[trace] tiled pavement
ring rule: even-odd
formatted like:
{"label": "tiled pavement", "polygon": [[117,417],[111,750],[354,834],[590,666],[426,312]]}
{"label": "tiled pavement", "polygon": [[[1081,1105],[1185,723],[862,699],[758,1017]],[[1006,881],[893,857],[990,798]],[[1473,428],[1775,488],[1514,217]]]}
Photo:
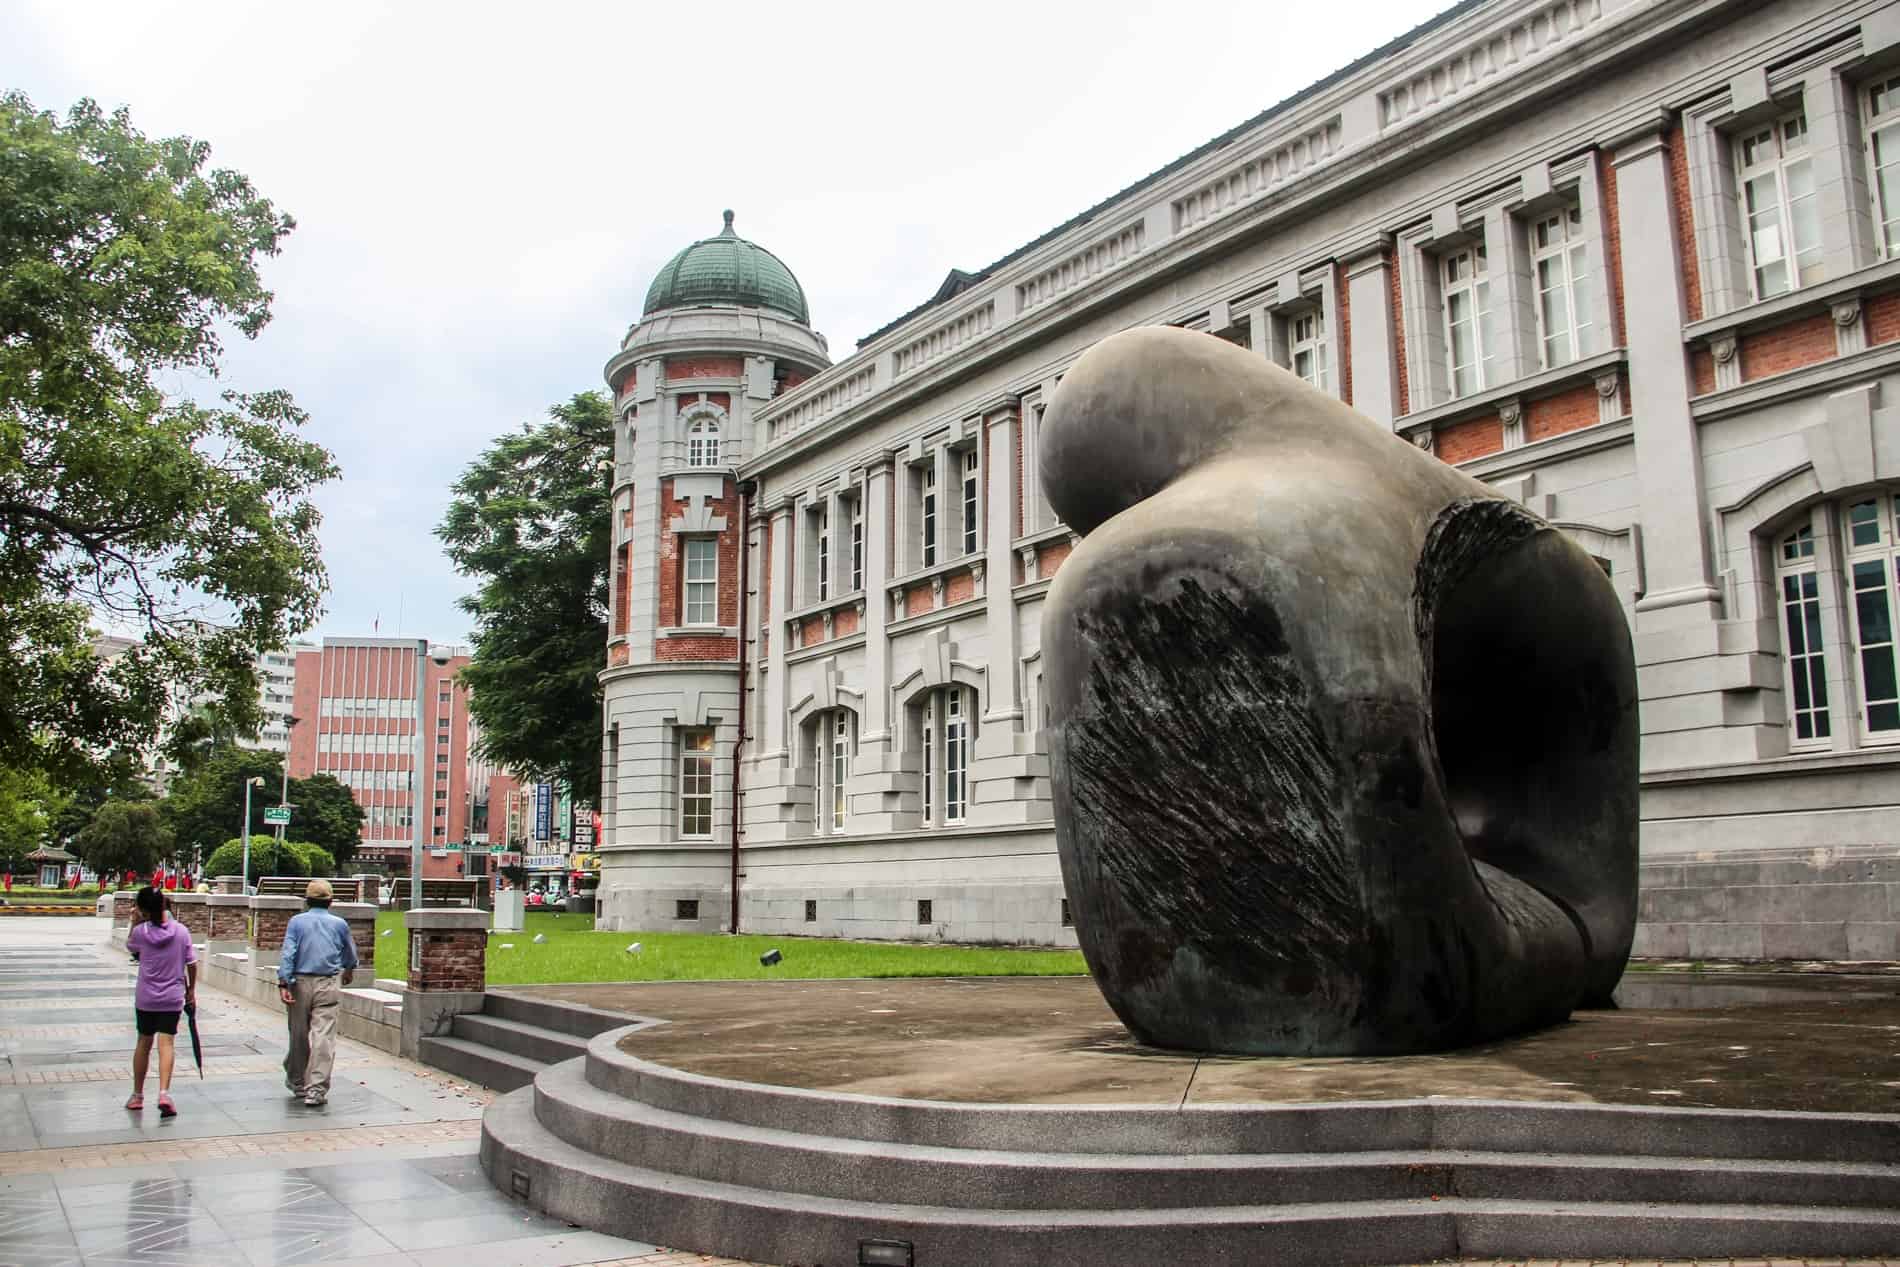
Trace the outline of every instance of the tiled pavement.
{"label": "tiled pavement", "polygon": [[[182,1038],[174,1092],[181,1115],[161,1122],[153,1106],[137,1116],[121,1108],[129,1087],[131,973],[122,956],[106,949],[104,921],[20,918],[0,922],[0,1267],[333,1264],[350,1267],[745,1267],[757,1265],[654,1247],[568,1227],[499,1195],[478,1170],[475,1158],[484,1092],[342,1039],[330,1105],[311,1111],[284,1094],[279,1070],[284,1048],[281,1016],[208,989],[199,996],[207,1075],[199,1082]],[[1795,1267],[1796,1260],[1738,1260],[1764,1267]],[[155,1106],[156,1075],[147,1083],[148,1103]]]}

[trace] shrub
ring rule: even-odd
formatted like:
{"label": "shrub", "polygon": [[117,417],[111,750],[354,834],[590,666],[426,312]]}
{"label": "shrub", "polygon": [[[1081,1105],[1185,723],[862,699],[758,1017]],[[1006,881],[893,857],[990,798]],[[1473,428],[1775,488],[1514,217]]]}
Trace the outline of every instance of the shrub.
{"label": "shrub", "polygon": [[304,874],[311,876],[332,877],[336,874],[336,862],[330,851],[319,845],[306,842],[289,842],[286,846],[287,851],[294,852],[304,866]]}
{"label": "shrub", "polygon": [[[256,834],[251,837],[251,870],[246,883],[254,883],[260,876],[304,876],[310,874],[309,865],[296,850],[309,847],[287,842],[280,854],[274,836]],[[205,862],[205,874],[209,877],[239,874],[243,865],[243,841],[234,838],[219,846]]]}

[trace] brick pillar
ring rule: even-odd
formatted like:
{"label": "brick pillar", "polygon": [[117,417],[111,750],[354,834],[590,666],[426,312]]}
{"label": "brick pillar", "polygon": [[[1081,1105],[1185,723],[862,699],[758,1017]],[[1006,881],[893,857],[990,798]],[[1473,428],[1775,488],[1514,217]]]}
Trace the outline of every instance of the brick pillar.
{"label": "brick pillar", "polygon": [[135,892],[128,890],[116,892],[113,896],[113,911],[112,922],[115,930],[129,930],[132,914],[135,908]]}
{"label": "brick pillar", "polygon": [[359,961],[358,972],[365,978],[373,980],[376,943],[376,920],[378,908],[375,904],[366,902],[334,902],[330,908],[333,913],[347,921]]}
{"label": "brick pillar", "polygon": [[305,908],[305,902],[301,897],[272,895],[260,895],[249,898],[252,927],[250,939],[252,965],[275,966],[278,962],[286,928],[291,918]]}
{"label": "brick pillar", "polygon": [[248,942],[249,916],[249,898],[241,893],[230,893],[219,891],[206,896],[205,903],[208,913],[208,953],[235,953],[245,950]]}
{"label": "brick pillar", "polygon": [[359,873],[355,877],[360,887],[359,901],[380,906],[381,900],[381,888],[384,881],[383,877],[372,873]]}
{"label": "brick pillar", "polygon": [[462,908],[431,908],[404,912],[408,949],[408,978],[403,1010],[402,1055],[417,1058],[422,1038],[449,1034],[455,1014],[482,1010],[489,914],[483,910]]}
{"label": "brick pillar", "polygon": [[195,893],[179,892],[170,895],[172,906],[172,913],[186,929],[195,943],[207,943],[210,938],[210,912],[207,902],[207,895]]}
{"label": "brick pillar", "polygon": [[211,885],[211,892],[219,894],[242,894],[244,890],[243,876],[239,875],[224,875],[213,878]]}

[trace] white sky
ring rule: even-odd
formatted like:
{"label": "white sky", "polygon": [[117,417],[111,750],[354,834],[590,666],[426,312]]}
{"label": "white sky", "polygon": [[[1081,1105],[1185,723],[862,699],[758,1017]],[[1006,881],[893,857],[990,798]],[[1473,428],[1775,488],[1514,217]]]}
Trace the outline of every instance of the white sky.
{"label": "white sky", "polygon": [[239,388],[287,387],[312,415],[310,435],[336,453],[345,474],[319,496],[332,592],[316,634],[386,634],[463,641],[470,622],[453,604],[473,586],[450,567],[433,535],[455,475],[491,439],[577,391],[594,388],[660,264],[735,208],[737,231],[776,252],[797,274],[836,360],[865,335],[929,297],[950,267],[981,268],[1133,181],[1421,22],[1451,0],[1338,0],[1331,4],[1168,5],[1154,0],[935,4],[425,4],[87,3],[17,0],[0,8],[0,83],[60,112],[82,95],[129,107],[148,136],[188,133],[213,145],[213,165],[238,168],[300,225],[265,275],[276,294],[275,319],[256,343],[233,348],[225,380]]}

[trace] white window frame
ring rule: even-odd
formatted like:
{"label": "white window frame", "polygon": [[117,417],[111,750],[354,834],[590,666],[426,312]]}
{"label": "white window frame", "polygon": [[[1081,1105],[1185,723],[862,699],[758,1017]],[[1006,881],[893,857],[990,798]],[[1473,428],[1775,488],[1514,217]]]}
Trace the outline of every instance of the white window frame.
{"label": "white window frame", "polygon": [[1861,116],[1864,121],[1864,146],[1876,249],[1882,258],[1891,258],[1900,253],[1900,73],[1875,78],[1863,86]]}
{"label": "white window frame", "polygon": [[[1900,497],[1890,488],[1868,495],[1846,499],[1841,503],[1840,538],[1844,552],[1841,574],[1848,620],[1844,623],[1851,638],[1851,658],[1862,741],[1869,744],[1900,744],[1900,629],[1900,585],[1896,584],[1896,567],[1900,565]],[[1869,642],[1867,612],[1874,609],[1871,603],[1863,606],[1862,597],[1877,595],[1886,638]],[[1887,682],[1876,697],[1870,679],[1869,666],[1885,661]],[[1870,517],[1856,521],[1856,512],[1871,505]],[[1861,528],[1872,530],[1863,536]]]}
{"label": "white window frame", "polygon": [[820,835],[845,833],[849,820],[848,787],[851,760],[856,750],[856,716],[849,708],[838,707],[818,712],[812,724],[812,745],[814,778],[813,799],[813,831]]}
{"label": "white window frame", "polygon": [[[1573,201],[1532,217],[1527,227],[1539,363],[1546,370],[1570,364],[1591,354],[1599,344],[1595,328],[1593,295],[1588,288],[1594,280],[1589,271],[1589,246],[1580,202]],[[1565,322],[1563,330],[1553,330],[1553,312]]]}
{"label": "white window frame", "polygon": [[1324,310],[1320,305],[1316,304],[1305,310],[1292,312],[1285,317],[1289,371],[1321,391],[1330,392],[1329,369],[1329,349]]}
{"label": "white window frame", "polygon": [[[690,536],[683,539],[681,553],[681,623],[688,627],[718,627],[718,538],[713,536]],[[696,569],[704,575],[695,575]]]}
{"label": "white window frame", "polygon": [[[1804,110],[1798,107],[1769,121],[1737,129],[1730,140],[1736,187],[1737,209],[1744,246],[1750,294],[1756,302],[1798,290],[1824,279],[1825,255],[1813,150],[1809,144],[1809,130]],[[1812,240],[1803,246],[1796,238],[1802,209],[1811,217]],[[1776,256],[1765,261],[1760,254],[1772,219]],[[1777,265],[1785,271],[1779,286],[1764,279]],[[1805,193],[1791,193],[1791,185],[1805,184]],[[1751,206],[1758,193],[1772,184],[1772,189]]]}
{"label": "white window frame", "polygon": [[850,573],[851,577],[850,592],[855,593],[863,592],[864,586],[865,543],[864,538],[864,498],[861,491],[848,498],[849,535],[851,552]]}
{"label": "white window frame", "polygon": [[939,559],[939,515],[936,462],[932,460],[923,467],[920,482],[920,551],[921,565],[927,568],[936,566]]}
{"label": "white window frame", "polygon": [[[1495,375],[1486,373],[1495,356],[1497,336],[1493,324],[1491,281],[1486,245],[1480,241],[1439,252],[1435,260],[1439,281],[1445,348],[1446,379],[1451,399],[1461,399],[1483,391]],[[1460,360],[1458,333],[1461,326],[1470,326],[1470,356]],[[1469,312],[1460,319],[1460,299]]]}
{"label": "white window frame", "polygon": [[976,708],[975,691],[967,685],[953,684],[929,690],[918,709],[922,774],[922,821],[924,825],[959,825],[967,820],[970,801],[970,769]]}
{"label": "white window frame", "polygon": [[1790,749],[1827,748],[1832,742],[1831,705],[1826,679],[1826,647],[1822,621],[1820,585],[1816,535],[1811,521],[1779,536],[1774,544],[1776,601],[1783,640],[1783,678],[1787,701]]}
{"label": "white window frame", "polygon": [[678,826],[680,839],[711,839],[713,835],[714,737],[711,728],[682,728],[677,731],[679,754],[677,773]]}
{"label": "white window frame", "polygon": [[823,499],[815,509],[815,530],[816,600],[822,603],[830,598],[831,544],[830,526],[831,522],[829,499]]}
{"label": "white window frame", "polygon": [[980,486],[980,456],[977,444],[972,444],[959,454],[960,482],[960,534],[961,558],[976,554],[981,549],[980,524],[981,503]]}
{"label": "white window frame", "polygon": [[719,468],[721,464],[723,427],[719,420],[706,414],[692,416],[687,425],[686,436],[686,466],[693,469]]}

